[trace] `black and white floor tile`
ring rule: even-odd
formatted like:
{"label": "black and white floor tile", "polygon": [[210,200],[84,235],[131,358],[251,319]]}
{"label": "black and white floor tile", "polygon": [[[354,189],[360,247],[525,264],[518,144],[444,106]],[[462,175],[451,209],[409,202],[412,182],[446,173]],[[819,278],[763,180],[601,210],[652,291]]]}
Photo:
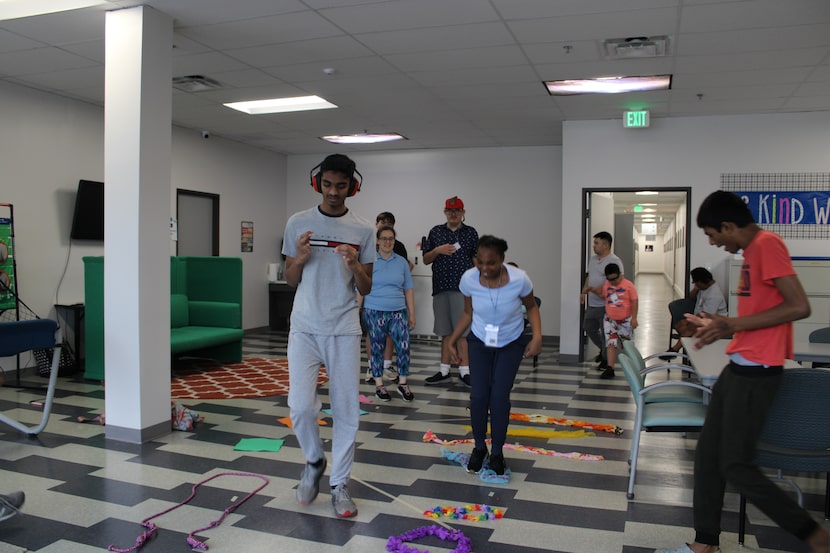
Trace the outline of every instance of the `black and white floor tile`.
{"label": "black and white floor tile", "polygon": [[[391,402],[364,404],[350,489],[360,510],[356,519],[340,520],[334,516],[326,486],[312,506],[298,506],[293,495],[304,460],[292,432],[275,421],[289,414],[285,397],[188,403],[207,419],[194,433],[175,432],[142,446],[106,441],[101,425],[75,422],[78,416],[95,416],[103,410],[103,389],[98,385],[63,377],[46,432],[31,439],[4,425],[0,429],[0,492],[21,489],[28,495],[22,514],[0,524],[0,552],[87,553],[103,551],[111,544],[128,549],[142,530],[140,521],[187,498],[194,484],[223,472],[264,474],[271,483],[226,518],[220,526],[196,534],[215,552],[384,552],[388,536],[435,523],[421,513],[436,506],[481,503],[506,509],[504,519],[485,522],[449,521],[471,538],[475,552],[645,553],[691,540],[691,477],[695,435],[646,434],[642,441],[635,500],[627,501],[628,455],[635,407],[622,374],[610,381],[600,380],[593,363],[560,365],[556,343],[547,344],[535,370],[528,359],[523,363],[512,394],[514,411],[619,425],[626,430],[621,436],[598,433],[593,437],[545,440],[520,437],[516,442],[563,452],[572,451],[602,455],[603,461],[584,461],[507,451],[512,476],[507,486],[487,484],[441,458],[439,445],[420,442],[423,433],[430,429],[443,439],[469,438],[468,389],[456,378],[449,384],[426,387],[422,380],[436,371],[440,353],[436,341],[414,342],[411,383],[416,399],[408,405],[395,395]],[[154,520],[160,531],[141,550],[147,553],[189,551],[186,535],[220,517],[225,508],[258,486],[259,480],[243,476],[223,476],[206,483],[188,505]],[[737,495],[727,492],[721,544],[723,552],[804,551],[803,546],[770,523],[762,514],[750,507],[746,546],[737,545]],[[673,294],[660,277],[639,277],[641,325],[637,343],[645,352],[664,347],[668,339],[666,304]],[[28,402],[43,397],[41,391],[0,387],[0,412],[30,423],[41,416]],[[285,356],[286,334],[263,331],[248,334],[244,347],[245,356]],[[804,474],[796,476],[805,491],[805,503],[818,519],[823,512],[824,476]],[[243,436],[285,439],[278,453],[234,452],[233,447]],[[425,540],[418,548],[447,552],[449,544]],[[321,435],[331,438],[331,426],[324,426]],[[374,388],[364,384],[361,390],[370,397]],[[452,449],[468,452],[467,446]]]}

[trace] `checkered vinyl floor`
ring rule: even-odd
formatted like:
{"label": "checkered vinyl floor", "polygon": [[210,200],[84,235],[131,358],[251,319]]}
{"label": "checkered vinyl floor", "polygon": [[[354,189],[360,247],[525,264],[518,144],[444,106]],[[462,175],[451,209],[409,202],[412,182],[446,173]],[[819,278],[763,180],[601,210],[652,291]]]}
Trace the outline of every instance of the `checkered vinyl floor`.
{"label": "checkered vinyl floor", "polygon": [[[53,414],[45,432],[35,438],[24,437],[5,425],[0,426],[0,491],[23,489],[28,496],[21,515],[0,524],[0,552],[86,553],[104,551],[109,544],[129,548],[141,530],[140,521],[185,499],[196,482],[225,471],[265,474],[271,483],[216,528],[199,533],[213,552],[383,552],[388,536],[433,523],[420,513],[436,506],[482,503],[506,509],[505,519],[486,522],[451,521],[472,539],[475,552],[643,553],[691,540],[691,493],[694,435],[646,434],[642,441],[635,500],[626,500],[630,438],[634,412],[631,395],[621,373],[612,381],[600,380],[593,364],[561,365],[556,344],[547,344],[535,370],[528,359],[522,365],[512,395],[513,411],[615,424],[626,429],[621,436],[597,433],[594,437],[561,439],[509,438],[515,442],[560,451],[576,451],[604,456],[604,461],[582,461],[509,451],[505,454],[513,473],[508,486],[487,484],[441,458],[439,445],[420,442],[422,434],[430,429],[444,439],[470,438],[467,410],[468,390],[456,377],[449,385],[423,386],[423,379],[435,372],[440,357],[437,343],[414,343],[410,382],[417,399],[409,405],[394,395],[391,402],[364,404],[350,489],[360,510],[356,519],[335,519],[325,484],[319,498],[307,508],[296,505],[294,491],[304,460],[292,432],[275,421],[287,415],[286,396],[188,403],[207,419],[194,433],[173,432],[163,438],[140,446],[106,441],[101,425],[76,423],[76,416],[94,416],[103,410],[103,388],[86,382],[61,377]],[[238,476],[217,478],[204,486],[190,504],[158,519],[159,533],[141,549],[147,553],[187,551],[186,534],[218,518],[229,504],[257,486],[258,481]],[[723,552],[804,551],[803,547],[751,507],[746,546],[737,545],[737,495],[727,492],[721,543]],[[39,420],[40,413],[27,405],[31,399],[43,398],[39,391],[0,387],[0,411],[28,422]],[[264,331],[248,334],[243,348],[246,356],[285,356],[286,335]],[[805,503],[818,519],[823,511],[823,475],[801,475],[796,479],[805,490]],[[242,437],[284,438],[284,447],[277,453],[234,452],[233,445]],[[438,541],[424,541],[419,548],[445,552]],[[362,383],[362,392],[371,397],[374,388]],[[322,427],[323,438],[331,438],[331,426]],[[452,449],[468,453],[468,445]]]}

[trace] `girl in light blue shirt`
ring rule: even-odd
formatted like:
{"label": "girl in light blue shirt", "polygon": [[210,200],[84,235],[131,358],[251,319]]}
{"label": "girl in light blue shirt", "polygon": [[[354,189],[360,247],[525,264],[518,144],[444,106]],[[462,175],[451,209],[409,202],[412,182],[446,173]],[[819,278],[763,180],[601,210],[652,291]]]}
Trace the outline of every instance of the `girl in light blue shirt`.
{"label": "girl in light blue shirt", "polygon": [[363,298],[363,317],[369,339],[369,364],[376,386],[375,396],[382,401],[391,401],[391,396],[383,383],[383,354],[385,349],[387,336],[391,337],[397,353],[398,383],[397,390],[404,402],[410,402],[415,398],[407,383],[408,370],[410,357],[409,350],[409,331],[415,326],[414,295],[411,273],[407,260],[394,253],[396,231],[390,226],[382,226],[377,230],[378,256],[373,268],[373,278],[371,292]]}
{"label": "girl in light blue shirt", "polygon": [[[502,239],[486,234],[479,239],[475,267],[464,273],[459,288],[465,299],[464,311],[449,339],[450,352],[457,359],[456,342],[470,324],[472,329],[467,337],[471,375],[471,421],[475,445],[467,466],[468,472],[479,472],[488,456],[486,441],[488,414],[491,428],[491,451],[489,455],[489,468],[501,475],[505,473],[506,467],[502,450],[506,439],[510,410],[510,393],[522,358],[536,356],[541,352],[542,337],[540,311],[534,297],[532,283],[524,270],[503,263],[508,244]],[[523,332],[524,326],[523,304],[532,330],[532,337],[528,342]]]}

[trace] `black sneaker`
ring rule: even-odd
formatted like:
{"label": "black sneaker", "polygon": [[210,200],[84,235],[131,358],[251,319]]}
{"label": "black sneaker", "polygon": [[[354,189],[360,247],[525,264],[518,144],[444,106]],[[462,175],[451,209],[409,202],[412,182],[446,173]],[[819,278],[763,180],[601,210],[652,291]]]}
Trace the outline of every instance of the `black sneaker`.
{"label": "black sneaker", "polygon": [[609,367],[607,367],[600,376],[601,379],[611,379],[615,377],[615,372],[613,368]]}
{"label": "black sneaker", "polygon": [[471,376],[469,373],[462,376],[460,376],[460,380],[468,387],[471,387]]}
{"label": "black sneaker", "polygon": [[503,454],[491,454],[489,460],[489,468],[494,471],[498,475],[502,475],[505,473],[507,466]]}
{"label": "black sneaker", "polygon": [[391,400],[391,396],[388,392],[385,386],[377,386],[375,394],[377,398],[382,401],[387,402]]}
{"label": "black sneaker", "polygon": [[609,366],[606,360],[602,359],[599,363],[596,368],[598,370],[603,371],[609,368]]}
{"label": "black sneaker", "polygon": [[488,456],[488,451],[486,447],[481,449],[474,448],[472,452],[466,468],[467,471],[471,473],[478,473],[481,469],[485,460]]}
{"label": "black sneaker", "polygon": [[604,361],[604,359],[601,352],[594,358],[594,362],[597,362]]}
{"label": "black sneaker", "polygon": [[405,402],[411,402],[414,398],[414,394],[410,390],[408,384],[397,385],[397,390]]}
{"label": "black sneaker", "polygon": [[437,373],[432,376],[425,379],[425,384],[430,385],[437,384],[451,378],[450,374],[448,372],[446,375],[441,373],[440,369]]}

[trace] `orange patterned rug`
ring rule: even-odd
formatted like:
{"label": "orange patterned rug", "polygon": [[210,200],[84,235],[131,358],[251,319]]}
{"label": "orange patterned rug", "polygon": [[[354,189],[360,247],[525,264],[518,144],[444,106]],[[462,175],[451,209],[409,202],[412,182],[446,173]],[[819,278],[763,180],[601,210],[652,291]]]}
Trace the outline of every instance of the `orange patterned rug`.
{"label": "orange patterned rug", "polygon": [[[241,362],[229,364],[208,360],[193,360],[174,368],[171,389],[172,397],[178,399],[224,399],[262,397],[287,394],[289,385],[288,364],[286,359],[244,358]],[[325,369],[321,368],[318,383],[323,384],[328,381]]]}

